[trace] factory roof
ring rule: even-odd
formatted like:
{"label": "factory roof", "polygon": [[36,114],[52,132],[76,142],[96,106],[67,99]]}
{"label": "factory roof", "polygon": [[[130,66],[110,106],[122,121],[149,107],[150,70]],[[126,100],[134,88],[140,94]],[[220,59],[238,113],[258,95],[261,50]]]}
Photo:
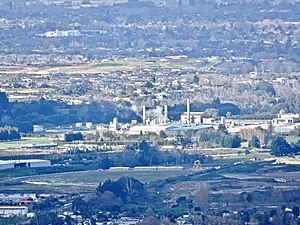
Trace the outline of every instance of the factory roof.
{"label": "factory roof", "polygon": [[203,125],[205,124],[197,125],[193,125],[189,126],[184,124],[178,123],[174,124],[171,125],[171,126],[167,128],[167,130],[172,131],[181,131],[194,130],[198,130],[214,127],[219,125],[220,124],[215,124]]}
{"label": "factory roof", "polygon": [[32,163],[37,162],[35,163],[40,162],[46,162],[50,160],[35,159],[23,159],[21,160],[0,160],[0,164],[4,164],[17,163]]}

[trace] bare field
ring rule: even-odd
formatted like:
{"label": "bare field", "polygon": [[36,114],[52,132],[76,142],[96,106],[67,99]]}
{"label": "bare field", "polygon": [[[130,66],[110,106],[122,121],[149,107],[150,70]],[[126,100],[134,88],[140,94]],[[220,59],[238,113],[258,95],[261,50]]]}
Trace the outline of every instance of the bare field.
{"label": "bare field", "polygon": [[[0,74],[12,74],[25,73],[35,75],[43,75],[53,73],[78,74],[76,73],[89,74],[118,71],[119,70],[124,71],[128,71],[136,69],[156,68],[158,67],[171,69],[194,68],[195,66],[192,61],[188,61],[185,59],[171,60],[167,63],[158,63],[160,62],[153,63],[149,63],[152,59],[147,60],[145,59],[131,59],[125,60],[121,60],[111,61],[101,61],[90,63],[76,64],[72,65],[68,64],[59,64],[40,66],[19,65],[11,66],[0,66]],[[154,61],[158,61],[160,59],[154,59]]]}

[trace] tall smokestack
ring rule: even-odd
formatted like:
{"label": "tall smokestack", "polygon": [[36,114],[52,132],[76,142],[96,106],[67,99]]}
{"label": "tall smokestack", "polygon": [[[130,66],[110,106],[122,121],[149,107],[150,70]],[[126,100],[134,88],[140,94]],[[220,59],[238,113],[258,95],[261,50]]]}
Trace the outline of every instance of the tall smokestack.
{"label": "tall smokestack", "polygon": [[190,100],[191,99],[187,98],[187,122],[189,125],[191,121],[190,120]]}
{"label": "tall smokestack", "polygon": [[147,106],[143,105],[143,114],[142,112],[143,120],[144,125],[146,122],[146,107]]}
{"label": "tall smokestack", "polygon": [[168,117],[168,107],[166,104],[164,107],[164,122],[167,123]]}

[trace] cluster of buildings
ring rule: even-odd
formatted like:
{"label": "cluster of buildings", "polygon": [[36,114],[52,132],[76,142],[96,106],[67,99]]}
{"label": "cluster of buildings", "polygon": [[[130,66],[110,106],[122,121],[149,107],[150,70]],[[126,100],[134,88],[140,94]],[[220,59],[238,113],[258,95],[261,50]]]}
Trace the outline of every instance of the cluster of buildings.
{"label": "cluster of buildings", "polygon": [[30,205],[38,204],[46,200],[49,200],[55,198],[59,199],[59,200],[64,202],[67,200],[64,195],[53,195],[47,194],[27,193],[0,193],[0,203],[1,201],[0,210],[0,217],[4,218],[17,217],[15,216],[24,218],[26,217],[29,219],[36,217],[36,213],[32,212],[32,208]]}
{"label": "cluster of buildings", "polygon": [[300,115],[297,113],[286,113],[282,110],[277,114],[277,118],[275,118],[271,120],[251,120],[243,119],[245,120],[239,119],[236,120],[232,119],[228,119],[226,124],[228,132],[231,133],[237,133],[244,129],[252,129],[261,128],[265,130],[269,130],[271,125],[272,132],[283,135],[288,135],[292,132],[295,131],[300,128]]}
{"label": "cluster of buildings", "polygon": [[[227,119],[224,117],[209,117],[203,112],[195,112],[190,110],[190,99],[187,97],[186,104],[186,111],[181,114],[179,121],[171,121],[169,118],[168,109],[168,105],[164,105],[164,107],[157,107],[154,109],[147,108],[144,104],[141,108],[142,122],[139,124],[137,120],[132,120],[131,123],[124,124],[119,122],[117,116],[108,124],[94,124],[90,122],[77,122],[74,127],[62,128],[50,129],[45,131],[51,133],[67,131],[69,132],[73,131],[92,130],[98,131],[101,135],[105,132],[114,132],[119,134],[134,135],[141,135],[154,133],[158,135],[162,133],[171,134],[182,133],[188,130],[198,131],[199,130],[211,128],[217,129],[221,125],[227,128],[228,132],[232,134],[236,134],[248,129],[252,130],[258,128],[266,131],[270,129],[270,125],[272,125],[272,132],[283,134],[288,134],[293,131],[300,128],[300,115],[297,113],[286,113],[282,110],[278,113],[277,117],[272,120],[236,119]],[[56,148],[59,146],[55,143],[46,144],[24,145],[23,148]],[[44,132],[43,127],[39,125],[34,125],[34,132]],[[96,146],[92,146],[93,149]]]}
{"label": "cluster of buildings", "polygon": [[212,118],[204,118],[204,112],[190,112],[190,100],[191,99],[187,98],[187,108],[185,113],[181,114],[180,121],[170,121],[168,117],[168,107],[166,104],[163,109],[163,114],[159,109],[157,115],[147,115],[146,107],[143,105],[143,124],[134,125],[129,128],[128,133],[137,135],[142,134],[153,133],[160,134],[160,132],[171,132],[191,130],[198,130],[213,127],[217,127],[221,122],[225,123],[225,119],[223,117],[221,121],[217,121]]}

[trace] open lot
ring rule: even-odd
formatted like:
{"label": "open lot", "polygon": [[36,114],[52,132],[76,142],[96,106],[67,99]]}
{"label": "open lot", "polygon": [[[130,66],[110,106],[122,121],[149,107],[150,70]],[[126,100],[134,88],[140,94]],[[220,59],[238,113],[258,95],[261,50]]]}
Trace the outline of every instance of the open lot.
{"label": "open lot", "polygon": [[169,59],[167,63],[160,63],[158,58],[150,58],[148,59],[120,59],[112,61],[96,61],[91,63],[77,64],[75,65],[57,64],[42,66],[24,66],[26,65],[18,66],[0,66],[0,73],[9,74],[27,73],[35,75],[43,75],[53,73],[57,73],[76,74],[80,73],[87,74],[99,73],[117,71],[117,70],[124,71],[128,71],[136,69],[155,68],[178,69],[191,68],[195,68],[194,62],[186,59]]}
{"label": "open lot", "polygon": [[0,192],[19,191],[25,191],[23,192],[34,190],[38,192],[48,191],[72,193],[80,192],[93,191],[98,186],[100,182],[104,182],[108,179],[115,180],[119,179],[120,177],[127,176],[133,177],[139,180],[144,183],[147,183],[155,180],[168,178],[169,177],[180,175],[184,175],[191,172],[189,170],[175,171],[104,171],[100,170],[98,171],[92,170],[94,171],[89,171],[73,172],[53,174],[41,175],[30,176],[21,178],[16,178],[11,181],[4,181],[0,187]]}

